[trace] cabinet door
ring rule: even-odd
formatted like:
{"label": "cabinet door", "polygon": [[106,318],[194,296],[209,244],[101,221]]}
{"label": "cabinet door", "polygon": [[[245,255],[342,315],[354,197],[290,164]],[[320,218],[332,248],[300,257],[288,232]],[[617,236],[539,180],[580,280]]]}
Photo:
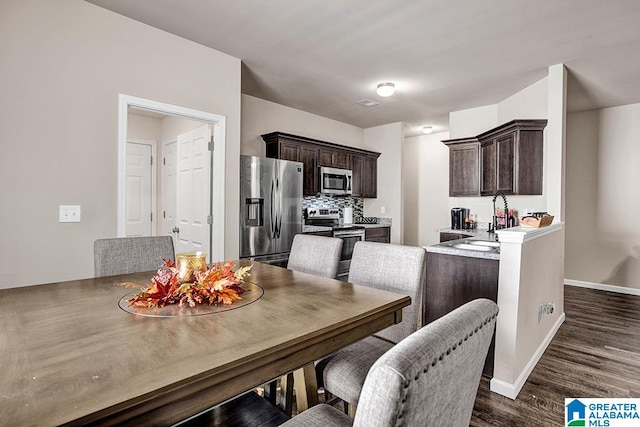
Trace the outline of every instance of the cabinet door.
{"label": "cabinet door", "polygon": [[363,165],[364,167],[364,156],[360,155],[354,154],[351,159],[352,165],[352,197],[362,197]]}
{"label": "cabinet door", "polygon": [[451,197],[468,196],[476,196],[480,195],[479,171],[479,149],[480,147],[478,143],[464,143],[466,144],[450,145],[450,154],[449,159],[450,163],[449,178],[450,186],[449,193]]}
{"label": "cabinet door", "polygon": [[317,182],[318,178],[317,163],[317,150],[313,145],[309,144],[292,141],[280,141],[279,152],[278,159],[296,161],[303,163],[303,195],[316,195],[318,192]]}
{"label": "cabinet door", "polygon": [[318,178],[319,173],[317,163],[317,148],[310,144],[300,144],[299,158],[303,165],[303,195],[308,196],[313,196],[318,194]]}
{"label": "cabinet door", "polygon": [[319,166],[330,167],[334,167],[334,152],[335,151],[324,148],[320,148],[318,151],[318,164]]}
{"label": "cabinet door", "polygon": [[497,155],[497,146],[495,140],[492,140],[481,143],[481,152],[480,157],[481,163],[480,167],[481,171],[481,179],[480,177],[481,186],[480,191],[482,195],[494,195],[497,187],[496,181]]}
{"label": "cabinet door", "polygon": [[365,228],[365,241],[373,242],[386,243],[390,243],[390,227],[375,227],[371,228]]}
{"label": "cabinet door", "polygon": [[280,145],[279,155],[278,158],[282,160],[300,161],[300,144],[293,142],[283,141]]}
{"label": "cabinet door", "polygon": [[377,157],[373,156],[364,156],[363,159],[362,173],[361,186],[361,193],[362,197],[367,198],[377,198]]}
{"label": "cabinet door", "polygon": [[497,159],[496,164],[497,166],[495,182],[496,180],[496,190],[505,194],[514,194],[514,189],[515,165],[514,161],[515,149],[515,133],[509,133],[509,134],[496,138],[495,142]]}
{"label": "cabinet door", "polygon": [[347,152],[339,150],[336,150],[334,154],[334,165],[336,168],[347,169],[351,169],[351,155]]}
{"label": "cabinet door", "polygon": [[320,148],[318,151],[318,162],[319,166],[332,167],[343,169],[351,169],[351,156],[348,152],[336,149],[326,148]]}

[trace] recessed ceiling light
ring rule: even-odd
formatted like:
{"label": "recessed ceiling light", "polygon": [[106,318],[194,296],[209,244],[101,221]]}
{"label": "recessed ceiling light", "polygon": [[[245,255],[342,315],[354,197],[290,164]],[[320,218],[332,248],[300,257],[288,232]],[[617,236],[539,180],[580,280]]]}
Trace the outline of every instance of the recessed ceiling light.
{"label": "recessed ceiling light", "polygon": [[425,134],[430,134],[434,131],[433,130],[432,126],[423,126],[422,128],[422,132]]}
{"label": "recessed ceiling light", "polygon": [[394,94],[395,92],[395,86],[393,83],[389,82],[385,82],[377,85],[377,94],[382,97],[388,97]]}

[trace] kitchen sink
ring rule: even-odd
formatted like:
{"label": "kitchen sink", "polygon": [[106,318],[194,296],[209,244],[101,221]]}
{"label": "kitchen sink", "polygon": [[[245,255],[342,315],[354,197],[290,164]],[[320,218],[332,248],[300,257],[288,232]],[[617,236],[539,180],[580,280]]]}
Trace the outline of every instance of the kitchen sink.
{"label": "kitchen sink", "polygon": [[482,252],[487,252],[500,253],[500,243],[495,241],[487,240],[482,240],[470,238],[466,239],[453,240],[446,242],[440,243],[440,245],[454,248],[459,249]]}
{"label": "kitchen sink", "polygon": [[497,248],[499,248],[501,243],[493,241],[475,240],[468,240],[463,243],[473,245],[488,247]]}
{"label": "kitchen sink", "polygon": [[466,243],[456,243],[451,245],[452,247],[460,249],[477,251],[492,252],[497,250],[497,248],[493,246],[480,245],[476,244]]}

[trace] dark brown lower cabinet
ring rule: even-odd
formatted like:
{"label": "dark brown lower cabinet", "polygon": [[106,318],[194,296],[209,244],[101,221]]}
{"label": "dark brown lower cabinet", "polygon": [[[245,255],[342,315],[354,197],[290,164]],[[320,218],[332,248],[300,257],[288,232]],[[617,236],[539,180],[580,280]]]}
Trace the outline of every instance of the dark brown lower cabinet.
{"label": "dark brown lower cabinet", "polygon": [[[426,283],[423,304],[423,323],[427,324],[443,316],[461,305],[478,298],[487,298],[497,303],[499,260],[494,260],[442,254],[427,252]],[[493,370],[495,339],[494,335],[483,372],[485,376],[492,377]]]}
{"label": "dark brown lower cabinet", "polygon": [[371,228],[365,228],[365,241],[377,242],[384,243],[390,243],[390,227],[375,227]]}

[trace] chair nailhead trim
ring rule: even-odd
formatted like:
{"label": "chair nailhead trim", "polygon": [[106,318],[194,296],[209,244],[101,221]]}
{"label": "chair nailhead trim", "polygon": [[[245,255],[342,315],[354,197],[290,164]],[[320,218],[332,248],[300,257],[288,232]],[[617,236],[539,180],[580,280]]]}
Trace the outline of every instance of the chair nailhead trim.
{"label": "chair nailhead trim", "polygon": [[[469,337],[473,336],[474,332],[478,332],[479,329],[482,329],[482,326],[492,321],[496,318],[498,313],[494,313],[490,318],[486,319],[477,327],[469,333],[465,335],[464,339],[460,339],[458,343],[454,343],[452,347],[448,348],[445,353],[443,353],[437,358],[432,360],[431,365],[432,367],[436,366],[438,360],[442,361],[446,355],[444,354],[449,355],[452,351],[457,349],[457,347],[462,345],[463,341],[467,341]],[[404,385],[405,393],[403,398],[400,402],[404,405],[407,400],[407,390],[410,386],[410,381],[407,381]],[[403,418],[403,411],[401,411],[397,418],[396,427],[401,427],[403,422],[399,421]],[[419,380],[420,374],[419,371],[414,378],[415,381]],[[429,369],[429,365],[423,369],[423,373],[427,373]]]}

